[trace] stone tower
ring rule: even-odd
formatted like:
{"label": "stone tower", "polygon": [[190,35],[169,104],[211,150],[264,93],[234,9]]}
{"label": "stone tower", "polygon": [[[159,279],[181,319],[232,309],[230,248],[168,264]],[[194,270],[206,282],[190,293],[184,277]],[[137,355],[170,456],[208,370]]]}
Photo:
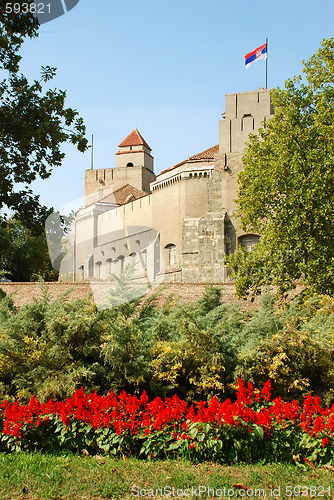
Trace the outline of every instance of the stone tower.
{"label": "stone tower", "polygon": [[261,126],[265,126],[266,122],[274,116],[274,112],[269,89],[258,88],[259,90],[236,93],[226,94],[225,101],[225,112],[219,126],[219,153],[215,159],[215,168],[222,172],[221,191],[221,208],[225,213],[226,233],[226,253],[230,254],[241,246],[248,246],[249,240],[253,238],[252,246],[258,241],[259,235],[246,235],[242,227],[237,213],[238,207],[236,202],[238,185],[238,176],[243,168],[242,158],[244,153],[245,144],[248,140],[250,133],[256,134]]}
{"label": "stone tower", "polygon": [[270,96],[270,90],[261,88],[255,91],[227,94],[225,101],[225,112],[220,122],[219,139],[219,151],[214,156],[214,170],[210,175],[207,185],[207,213],[200,218],[188,217],[183,220],[181,257],[182,277],[183,281],[225,282],[228,278],[229,270],[225,265],[225,254],[229,255],[241,246],[250,249],[259,241],[259,235],[253,234],[246,234],[243,230],[237,211],[238,207],[236,202],[238,183],[238,176],[243,168],[242,158],[244,153],[245,145],[249,138],[249,133],[256,134],[261,126],[265,125],[266,121],[272,118],[274,112]]}
{"label": "stone tower", "polygon": [[130,185],[146,193],[150,193],[150,183],[155,181],[156,177],[154,173],[153,162],[153,158],[151,154],[151,149],[136,128],[118,145],[119,149],[116,154],[116,167],[108,169],[85,170],[85,203],[86,205],[110,194],[120,188],[126,185]]}

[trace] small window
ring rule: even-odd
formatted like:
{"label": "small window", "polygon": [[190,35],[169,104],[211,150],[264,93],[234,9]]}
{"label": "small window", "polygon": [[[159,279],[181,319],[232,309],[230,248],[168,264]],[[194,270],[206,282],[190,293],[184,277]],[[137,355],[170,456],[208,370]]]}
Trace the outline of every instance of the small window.
{"label": "small window", "polygon": [[166,245],[165,249],[167,250],[168,254],[168,263],[169,267],[177,266],[176,265],[176,246],[173,244],[168,244],[170,245]]}
{"label": "small window", "polygon": [[251,251],[254,249],[260,238],[259,236],[250,234],[251,235],[245,235],[239,238],[239,246],[247,250],[247,251]]}
{"label": "small window", "polygon": [[129,162],[130,163],[127,163],[126,167],[133,167],[133,163]]}

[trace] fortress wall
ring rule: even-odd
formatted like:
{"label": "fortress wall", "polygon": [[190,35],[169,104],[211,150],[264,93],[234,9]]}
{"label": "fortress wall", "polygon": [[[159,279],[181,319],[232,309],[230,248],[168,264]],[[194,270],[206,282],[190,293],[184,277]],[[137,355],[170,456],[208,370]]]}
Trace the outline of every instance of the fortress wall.
{"label": "fortress wall", "polygon": [[184,201],[185,205],[185,217],[199,217],[208,211],[207,185],[210,177],[202,177],[200,178],[184,178],[185,192],[185,197]]}
{"label": "fortress wall", "polygon": [[[161,296],[158,300],[158,304],[161,306],[172,293],[177,301],[192,302],[200,298],[205,290],[205,284],[201,283],[164,283],[160,286]],[[15,292],[13,296],[14,304],[18,307],[32,302],[41,296],[40,287],[40,283],[28,282],[20,283],[0,283],[0,288],[8,294]],[[87,298],[91,290],[91,286],[89,282],[72,283],[60,282],[51,282],[47,284],[52,299],[59,298],[67,289],[72,289],[66,300]],[[244,307],[247,306],[247,301],[241,301],[235,296],[234,285],[229,284],[223,286],[222,297],[223,302],[228,304],[239,303]],[[110,283],[94,283],[94,287],[110,287]],[[249,301],[248,307],[254,307]]]}
{"label": "fortress wall", "polygon": [[[110,210],[96,216],[96,245],[101,246],[110,242],[110,234],[114,232],[124,234],[124,228],[135,226],[153,227],[161,236],[160,244],[163,250],[169,243],[177,246],[177,260],[176,267],[180,267],[180,259],[182,224],[183,219],[187,216],[195,217],[207,212],[208,207],[207,196],[207,189],[208,177],[194,178],[185,177],[180,180],[172,181],[167,185],[154,190],[152,194],[126,204],[116,209]],[[87,227],[88,221],[80,222]],[[169,263],[165,260],[165,270]]]}
{"label": "fortress wall", "polygon": [[168,267],[168,262],[166,252],[164,252],[166,245],[172,244],[176,245],[176,252],[177,258],[176,267],[180,266],[181,227],[182,221],[185,216],[185,207],[183,201],[185,197],[185,182],[181,180],[155,190],[152,195],[153,203],[153,226],[160,235],[160,243],[164,256],[164,266],[166,270]]}
{"label": "fortress wall", "polygon": [[[162,305],[170,294],[174,295],[176,301],[182,300],[186,302],[192,302],[200,298],[205,290],[206,285],[203,283],[165,283],[160,286],[161,295],[157,304]],[[14,304],[19,307],[25,304],[31,303],[36,298],[41,297],[40,287],[40,283],[32,282],[18,282],[16,283],[0,283],[0,288],[8,294],[14,293],[13,298]],[[91,286],[89,282],[74,283],[58,282],[50,282],[45,284],[47,285],[52,298],[59,298],[68,288],[72,290],[65,300],[80,298],[86,298],[91,290]],[[224,283],[222,287],[221,295],[223,304],[238,304],[244,309],[260,308],[261,297],[256,297],[254,302],[247,300],[237,298],[235,294],[235,285],[232,283]],[[296,295],[302,291],[302,287],[297,285],[296,289],[290,292],[288,300],[290,300]],[[98,285],[102,287],[109,287],[109,283],[99,283]],[[94,283],[94,287],[98,284]]]}
{"label": "fortress wall", "polygon": [[101,245],[110,239],[110,233],[121,231],[123,231],[126,226],[152,226],[152,194],[144,197],[112,210],[109,210],[97,216],[97,245]]}
{"label": "fortress wall", "polygon": [[153,201],[153,194],[149,195],[124,205],[118,209],[121,215],[124,224],[128,226],[133,225],[143,225],[152,227],[153,221],[152,211]]}

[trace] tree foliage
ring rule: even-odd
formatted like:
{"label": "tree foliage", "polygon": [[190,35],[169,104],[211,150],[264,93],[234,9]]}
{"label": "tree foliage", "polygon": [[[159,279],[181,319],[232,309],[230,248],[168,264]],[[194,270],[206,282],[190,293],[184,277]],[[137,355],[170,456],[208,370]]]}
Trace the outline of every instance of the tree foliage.
{"label": "tree foliage", "polygon": [[[21,58],[19,51],[24,41],[25,36],[32,38],[37,36],[39,24],[38,19],[29,13],[27,15],[20,12],[14,15],[7,14],[5,2],[2,0],[0,7],[0,67],[3,69],[14,73],[18,71]],[[21,4],[25,2],[21,0],[15,3]]]}
{"label": "tree foliage", "polygon": [[85,137],[85,127],[82,119],[74,109],[65,107],[66,91],[49,89],[45,84],[55,76],[55,69],[48,66],[42,68],[40,78],[30,83],[26,77],[19,72],[20,55],[19,50],[25,38],[38,36],[39,22],[30,14],[6,14],[3,6],[0,11],[0,70],[7,70],[7,76],[0,83],[0,209],[7,208],[13,213],[17,214],[27,226],[41,226],[50,210],[40,205],[39,199],[28,186],[38,177],[44,179],[49,177],[54,167],[60,166],[65,154],[61,150],[62,143],[69,142],[75,145],[79,151],[85,151],[87,144]]}
{"label": "tree foliage", "polygon": [[44,233],[36,234],[30,229],[26,227],[18,220],[13,217],[5,221],[5,224],[0,229],[0,269],[5,270],[4,275],[12,281],[21,282],[35,281],[42,277],[46,281],[57,281],[59,273],[51,265],[47,242]]}
{"label": "tree foliage", "polygon": [[276,114],[259,132],[258,136],[252,135],[243,158],[244,170],[239,177],[238,203],[245,231],[261,234],[260,242],[254,252],[248,253],[241,251],[230,258],[230,263],[236,274],[238,291],[241,296],[249,291],[257,292],[260,287],[268,283],[279,285],[281,292],[291,287],[295,280],[303,280],[311,293],[334,294],[334,90],[334,39],[323,41],[320,49],[304,64],[303,75],[286,81],[283,89],[278,88],[270,92]]}

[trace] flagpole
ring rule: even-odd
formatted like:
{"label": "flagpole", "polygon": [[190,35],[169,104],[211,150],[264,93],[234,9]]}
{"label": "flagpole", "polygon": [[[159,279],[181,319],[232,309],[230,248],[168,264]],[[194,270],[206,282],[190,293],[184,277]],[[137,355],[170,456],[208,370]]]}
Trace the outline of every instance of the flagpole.
{"label": "flagpole", "polygon": [[266,38],[267,55],[266,60],[266,84],[265,88],[267,89],[267,78],[268,62],[268,38]]}
{"label": "flagpole", "polygon": [[91,153],[91,170],[95,169],[94,168],[94,143],[93,134],[92,136]]}

